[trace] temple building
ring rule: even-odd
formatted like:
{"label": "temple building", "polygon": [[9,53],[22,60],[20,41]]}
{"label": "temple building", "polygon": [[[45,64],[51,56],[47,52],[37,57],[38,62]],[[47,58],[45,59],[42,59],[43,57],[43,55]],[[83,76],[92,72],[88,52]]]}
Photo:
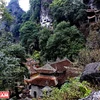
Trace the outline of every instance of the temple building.
{"label": "temple building", "polygon": [[[67,59],[62,59],[64,60],[58,60],[55,62],[49,63],[49,62],[43,66],[41,67],[37,67],[37,63],[35,63],[35,62],[31,60],[32,61],[28,61],[26,65],[30,64],[31,66],[29,67],[28,65],[28,67],[30,74],[30,79],[25,79],[25,81],[26,85],[30,85],[30,93],[32,97],[36,98],[44,96],[43,95],[43,93],[45,90],[48,95],[49,95],[52,90],[51,87],[59,87],[63,84],[64,84],[68,77],[70,77],[70,76],[72,73],[71,74],[69,70],[68,72],[68,67],[69,69],[72,65],[72,62]],[[79,73],[77,74],[78,73],[74,74],[74,76],[77,75],[75,76],[79,75]],[[67,73],[69,72],[70,74],[68,75]],[[32,64],[28,63],[31,62],[32,62]]]}
{"label": "temple building", "polygon": [[88,9],[86,10],[87,14],[88,22],[91,23],[95,23],[99,21],[100,19],[100,10],[94,9]]}

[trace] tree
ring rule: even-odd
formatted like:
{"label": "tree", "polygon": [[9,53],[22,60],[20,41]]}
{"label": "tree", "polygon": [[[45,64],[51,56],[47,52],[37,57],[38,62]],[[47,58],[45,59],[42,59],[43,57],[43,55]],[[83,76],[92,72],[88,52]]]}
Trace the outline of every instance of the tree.
{"label": "tree", "polygon": [[79,60],[79,65],[80,63],[83,67],[90,63],[96,62],[100,62],[100,49],[97,49],[91,50],[87,48],[80,50],[78,58]]}
{"label": "tree", "polygon": [[100,27],[100,22],[96,22],[98,23],[91,24],[89,27],[89,34],[86,40],[87,40],[86,43],[86,47],[93,50],[94,49],[99,49],[100,47],[100,29],[99,31]]}
{"label": "tree", "polygon": [[46,53],[46,45],[48,40],[50,36],[53,32],[50,30],[46,28],[43,28],[39,33],[39,45],[41,52],[42,57],[45,51]]}
{"label": "tree", "polygon": [[4,25],[3,29],[7,31],[9,31],[11,23],[12,23],[13,18],[5,7],[5,4],[3,3],[0,9],[1,11],[0,10],[1,14],[0,12],[1,16],[1,24],[5,24]]}
{"label": "tree", "polygon": [[12,22],[13,18],[10,14],[6,8],[4,8],[4,12],[2,16],[2,20],[5,20],[9,22],[10,24]]}
{"label": "tree", "polygon": [[25,22],[22,26],[20,30],[20,37],[22,45],[23,46],[24,46],[27,52],[32,54],[34,49],[39,50],[38,35],[37,37],[38,34],[37,33],[39,32],[40,28],[41,27],[37,24],[30,21],[26,21],[28,22]]}
{"label": "tree", "polygon": [[86,6],[78,0],[74,1],[76,0],[57,0],[59,1],[55,0],[54,0],[52,4],[51,5],[51,12],[53,13],[51,13],[53,16],[54,21],[60,22],[64,20],[67,21],[68,21],[72,24],[78,25],[79,27],[80,22],[84,22],[87,18],[87,15],[85,10],[86,8]]}
{"label": "tree", "polygon": [[[19,78],[17,75],[20,73],[21,69],[20,71],[20,66],[17,58],[13,57],[8,56],[10,57],[6,56],[3,52],[0,52],[0,76],[1,80],[5,80],[6,81],[5,86],[8,86],[4,88],[11,87],[13,86],[10,86],[15,82],[13,81]],[[9,80],[12,81],[12,84],[11,83],[11,82],[9,84]]]}
{"label": "tree", "polygon": [[66,56],[67,57],[72,60],[74,56],[75,57],[77,56],[80,49],[84,47],[84,45],[85,41],[83,36],[78,30],[75,26],[71,26],[69,22],[68,22],[62,21],[64,22],[59,23],[55,29],[54,32],[55,33],[51,35],[48,40],[46,46],[46,52],[45,50],[43,55],[46,61],[47,60],[54,60],[58,57],[62,58]]}
{"label": "tree", "polygon": [[5,4],[6,3],[2,0],[0,0],[0,19],[1,19],[4,12]]}
{"label": "tree", "polygon": [[21,64],[22,58],[26,59],[24,58],[24,54],[25,55],[23,51],[24,51],[22,47],[21,46],[16,44],[17,45],[13,44],[12,39],[12,35],[8,32],[4,32],[2,33],[1,31],[0,44],[0,80],[2,80],[2,88],[0,88],[1,90],[3,87],[3,90],[8,88],[9,89],[13,89],[15,86],[15,84],[14,84],[16,80],[20,82],[22,82],[25,74],[26,76],[27,74],[27,68]]}
{"label": "tree", "polygon": [[61,21],[66,19],[66,17],[64,15],[64,10],[65,10],[63,6],[65,2],[64,0],[53,0],[52,4],[50,5],[51,11],[52,17],[53,15],[53,20],[58,22],[62,22]]}
{"label": "tree", "polygon": [[6,2],[3,0],[1,0],[0,3],[0,12],[1,20],[4,21],[5,21],[5,26],[6,24],[5,29],[7,32],[9,29],[9,27],[13,19],[13,18],[10,14],[6,8]]}
{"label": "tree", "polygon": [[3,49],[2,51],[7,55],[10,55],[16,58],[19,58],[20,59],[20,63],[25,62],[23,61],[27,61],[25,60],[26,56],[25,48],[23,47],[19,44],[13,44],[9,46],[8,45],[7,49]]}
{"label": "tree", "polygon": [[26,12],[22,15],[22,22],[25,23],[27,21],[29,21],[31,15],[30,10]]}
{"label": "tree", "polygon": [[41,9],[40,11],[41,7],[41,0],[30,0],[30,7],[31,15],[30,19],[33,21],[38,22],[40,21],[40,13]]}
{"label": "tree", "polygon": [[16,24],[12,26],[14,27],[11,28],[12,34],[13,32],[13,37],[17,38],[18,36],[19,38],[19,30],[21,25],[20,24]]}
{"label": "tree", "polygon": [[3,30],[1,31],[0,32],[0,36],[1,34],[0,41],[0,50],[1,50],[11,45],[12,45],[13,38],[11,33],[9,32],[7,32]]}

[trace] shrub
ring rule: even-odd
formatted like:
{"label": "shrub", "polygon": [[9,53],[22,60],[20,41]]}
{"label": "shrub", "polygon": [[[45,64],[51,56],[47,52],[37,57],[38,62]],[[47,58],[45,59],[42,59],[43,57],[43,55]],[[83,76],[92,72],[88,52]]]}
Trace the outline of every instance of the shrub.
{"label": "shrub", "polygon": [[40,58],[40,52],[35,50],[33,54],[32,53],[32,58],[36,60],[39,60]]}
{"label": "shrub", "polygon": [[79,60],[80,64],[85,66],[87,64],[94,62],[100,62],[100,49],[91,50],[87,49],[84,49],[80,51],[79,56]]}
{"label": "shrub", "polygon": [[77,99],[85,97],[89,95],[91,91],[90,86],[89,88],[89,83],[85,82],[80,83],[78,78],[74,78],[76,79],[70,79],[68,83],[66,83],[61,87],[61,91],[65,92],[64,93],[64,97],[66,94],[66,99],[71,100],[69,99],[73,100],[71,99]]}
{"label": "shrub", "polygon": [[62,85],[61,89],[55,88],[53,88],[50,96],[46,96],[46,94],[43,98],[43,100],[76,100],[80,98],[83,98],[87,96],[91,93],[91,88],[89,86],[91,85],[89,83],[85,82],[80,83],[79,80],[79,78],[73,78],[75,79],[71,79],[63,85]]}

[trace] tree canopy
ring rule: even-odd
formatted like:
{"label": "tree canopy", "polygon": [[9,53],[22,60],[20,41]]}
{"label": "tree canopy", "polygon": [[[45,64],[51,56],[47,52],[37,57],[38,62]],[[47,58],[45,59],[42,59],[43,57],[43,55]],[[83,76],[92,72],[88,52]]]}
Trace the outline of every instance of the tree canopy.
{"label": "tree canopy", "polygon": [[42,41],[40,38],[40,40],[42,44],[43,45],[43,44],[47,46],[43,46],[42,45],[42,49],[41,50],[43,51],[42,54],[43,52],[42,56],[47,60],[54,60],[58,57],[62,58],[66,56],[67,57],[70,59],[73,59],[73,57],[78,55],[79,50],[84,47],[84,43],[85,43],[84,37],[78,30],[75,26],[71,26],[69,22],[68,22],[62,21],[64,22],[59,23],[56,27],[54,31],[54,34],[49,35],[51,36],[45,35],[48,37],[43,37],[47,40],[43,43],[43,41],[44,41],[42,37]]}
{"label": "tree canopy", "polygon": [[38,38],[37,33],[39,32],[40,28],[41,27],[37,24],[30,21],[26,21],[28,22],[25,22],[22,26],[20,30],[20,35],[22,46],[24,46],[27,52],[32,53],[33,53],[34,48],[35,49],[38,50],[39,48],[38,42]]}
{"label": "tree canopy", "polygon": [[41,5],[41,0],[30,0],[30,5],[31,17],[30,18],[32,21],[39,22],[40,18]]}
{"label": "tree canopy", "polygon": [[51,11],[52,13],[51,14],[53,15],[53,19],[58,22],[60,22],[64,20],[68,21],[72,24],[80,25],[79,24],[80,22],[84,22],[86,19],[87,18],[85,8],[86,10],[86,6],[78,0],[76,0],[74,3],[74,0],[57,0],[59,1],[55,0],[54,0],[51,5],[50,8],[51,6]]}
{"label": "tree canopy", "polygon": [[[0,88],[0,89],[4,88],[2,89],[9,88],[14,88],[14,83],[16,80],[22,82],[22,81],[24,77],[24,75],[27,75],[27,69],[26,67],[21,65],[21,64],[23,60],[24,58],[25,60],[25,53],[24,49],[21,45],[17,44],[14,44],[12,41],[12,37],[11,33],[8,33],[3,31],[3,34],[1,31],[0,44],[0,80],[2,80],[2,88]],[[5,85],[4,83],[5,81]]]}

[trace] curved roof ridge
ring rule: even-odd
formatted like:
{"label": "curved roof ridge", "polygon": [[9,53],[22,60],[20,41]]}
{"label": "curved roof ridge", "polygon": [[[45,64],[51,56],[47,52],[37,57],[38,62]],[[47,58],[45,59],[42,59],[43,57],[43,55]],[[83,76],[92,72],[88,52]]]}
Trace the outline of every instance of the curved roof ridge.
{"label": "curved roof ridge", "polygon": [[47,63],[48,64],[46,64],[42,67],[38,68],[34,67],[35,70],[51,70],[56,71],[56,69],[54,69],[51,65]]}

